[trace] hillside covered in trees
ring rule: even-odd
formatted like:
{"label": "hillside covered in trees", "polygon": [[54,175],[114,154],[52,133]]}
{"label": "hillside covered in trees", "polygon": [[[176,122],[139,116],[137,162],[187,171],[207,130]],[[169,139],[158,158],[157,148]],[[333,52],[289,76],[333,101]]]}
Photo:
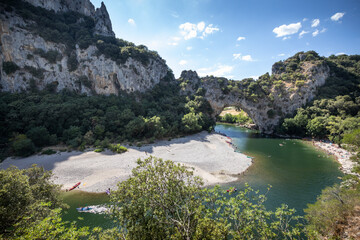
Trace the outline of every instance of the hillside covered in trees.
{"label": "hillside covered in trees", "polygon": [[[322,139],[328,138],[332,141],[340,143],[345,133],[349,133],[360,127],[360,55],[343,55],[335,56],[333,55],[329,57],[321,59],[330,67],[331,72],[331,76],[328,78],[323,86],[319,88],[313,101],[303,107],[298,109],[293,117],[286,117],[277,132],[298,136],[309,136]],[[287,67],[297,64],[296,58],[290,58],[284,62]]]}

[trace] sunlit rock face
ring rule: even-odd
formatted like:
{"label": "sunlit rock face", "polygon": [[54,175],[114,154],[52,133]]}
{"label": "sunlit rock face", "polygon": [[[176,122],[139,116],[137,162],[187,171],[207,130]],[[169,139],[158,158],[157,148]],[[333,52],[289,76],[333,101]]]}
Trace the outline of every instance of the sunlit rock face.
{"label": "sunlit rock face", "polygon": [[[128,92],[138,91],[142,92],[150,89],[166,76],[169,69],[164,60],[154,55],[149,58],[146,64],[130,57],[123,63],[118,63],[98,53],[97,46],[91,45],[86,49],[80,49],[77,44],[72,53],[78,64],[75,70],[69,68],[69,56],[65,44],[50,42],[32,32],[27,27],[33,23],[22,18],[13,11],[1,11],[0,16],[0,66],[10,62],[16,64],[17,70],[6,74],[3,67],[0,68],[0,91],[14,92],[27,91],[32,88],[40,90],[50,86],[56,91],[67,89],[80,93],[89,94],[118,94],[120,90]],[[55,11],[75,11],[95,19],[95,27],[94,34],[113,36],[110,19],[104,4],[96,10],[89,0],[26,0],[31,4]],[[36,53],[40,50],[44,52],[57,51],[59,57],[54,61],[50,61]]]}
{"label": "sunlit rock face", "polygon": [[[236,106],[244,110],[250,116],[261,132],[270,134],[274,132],[275,128],[286,115],[291,115],[299,108],[303,106],[314,98],[317,90],[320,86],[324,85],[326,80],[330,75],[330,68],[322,61],[302,62],[300,72],[305,78],[302,85],[295,86],[295,83],[285,82],[282,88],[278,89],[273,83],[268,90],[270,94],[254,99],[249,99],[244,92],[249,90],[245,87],[237,87],[234,91],[234,87],[231,91],[223,91],[230,85],[235,83],[225,78],[206,77],[200,78],[195,71],[183,71],[180,78],[182,89],[184,94],[195,93],[201,88],[205,91],[204,97],[208,100],[214,111],[214,116],[220,114],[223,109],[228,106]],[[273,66],[273,78],[279,77],[285,70],[280,70],[279,66]]]}

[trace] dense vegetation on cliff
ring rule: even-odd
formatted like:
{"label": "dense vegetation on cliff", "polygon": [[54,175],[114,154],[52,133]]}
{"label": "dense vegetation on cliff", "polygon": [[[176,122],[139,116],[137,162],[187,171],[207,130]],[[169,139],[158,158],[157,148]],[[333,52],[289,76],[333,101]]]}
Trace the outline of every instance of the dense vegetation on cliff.
{"label": "dense vegetation on cliff", "polygon": [[[40,7],[36,7],[29,3],[19,0],[6,1],[0,0],[0,7],[5,11],[10,12],[14,11],[18,15],[24,19],[28,24],[23,27],[47,41],[64,44],[69,58],[68,66],[72,71],[76,70],[78,63],[73,51],[75,50],[77,44],[81,49],[85,49],[94,44],[97,47],[99,55],[103,54],[119,64],[124,62],[130,57],[139,61],[144,64],[148,63],[150,58],[160,58],[157,52],[148,50],[146,46],[142,45],[137,46],[133,43],[113,37],[107,37],[94,34],[95,30],[95,23],[93,18],[76,12],[53,12]],[[49,59],[57,53],[44,55],[45,58]]]}
{"label": "dense vegetation on cliff", "polygon": [[306,136],[310,136],[318,138],[328,138],[333,141],[337,142],[341,142],[344,134],[355,130],[360,127],[360,55],[354,55],[350,56],[344,55],[336,56],[332,55],[324,60],[331,70],[331,76],[326,81],[325,85],[319,88],[314,100],[302,108],[298,109],[294,117],[290,118],[286,118],[282,124],[280,131],[289,135]]}
{"label": "dense vegetation on cliff", "polygon": [[156,139],[169,138],[185,134],[193,133],[204,130],[210,130],[214,123],[211,117],[212,110],[206,100],[197,95],[187,97],[180,95],[179,87],[173,79],[173,75],[169,72],[168,76],[151,90],[145,93],[137,93],[106,96],[97,95],[93,96],[79,95],[68,91],[64,91],[57,94],[47,91],[10,94],[12,93],[0,93],[0,137],[0,145],[4,154],[11,154],[26,156],[45,146],[52,145],[63,142],[70,147],[83,149],[87,146],[95,145],[103,148],[112,142],[130,142],[147,140],[152,141]]}

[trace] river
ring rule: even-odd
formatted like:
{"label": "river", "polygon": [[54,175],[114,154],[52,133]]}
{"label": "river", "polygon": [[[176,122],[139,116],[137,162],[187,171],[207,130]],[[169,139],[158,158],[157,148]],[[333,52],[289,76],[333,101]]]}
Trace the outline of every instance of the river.
{"label": "river", "polygon": [[[287,204],[290,208],[295,208],[298,215],[304,215],[303,209],[310,203],[313,203],[324,188],[340,181],[342,174],[338,168],[339,166],[335,159],[326,155],[309,144],[299,140],[288,140],[277,138],[271,138],[253,131],[231,125],[223,124],[217,124],[214,131],[223,133],[232,138],[233,145],[237,148],[236,150],[250,156],[254,157],[254,162],[248,170],[240,176],[238,181],[226,184],[222,187],[227,188],[231,186],[240,189],[244,187],[244,183],[248,183],[254,190],[260,190],[260,193],[265,193],[268,186],[271,185],[271,189],[267,194],[267,198],[266,207],[273,210],[278,207],[283,203]],[[64,200],[71,207],[64,215],[64,220],[71,221],[78,221],[79,226],[88,226],[92,227],[99,226],[106,228],[113,226],[113,222],[104,215],[85,213],[78,213],[75,208],[82,206],[93,205],[103,203],[108,201],[108,196],[104,194],[96,194],[80,192],[74,192],[64,193]],[[77,220],[80,216],[84,220]]]}

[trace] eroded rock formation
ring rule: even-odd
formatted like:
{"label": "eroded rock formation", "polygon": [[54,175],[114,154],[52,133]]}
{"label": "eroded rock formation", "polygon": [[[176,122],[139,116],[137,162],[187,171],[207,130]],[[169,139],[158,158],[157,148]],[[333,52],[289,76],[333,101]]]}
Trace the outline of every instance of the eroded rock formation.
{"label": "eroded rock formation", "polygon": [[[330,68],[322,61],[312,62],[302,62],[298,71],[305,79],[295,83],[290,81],[281,81],[277,86],[277,81],[285,71],[279,69],[275,66],[275,70],[272,77],[267,80],[266,83],[261,83],[261,78],[259,84],[254,80],[239,84],[243,81],[231,81],[224,78],[206,77],[200,78],[195,71],[183,71],[180,78],[184,94],[194,93],[201,89],[205,90],[204,96],[209,102],[214,111],[214,116],[220,114],[223,109],[228,106],[235,106],[244,110],[253,120],[261,132],[272,134],[281,119],[288,115],[294,114],[295,110],[303,106],[314,98],[318,87],[322,86],[330,75]],[[254,98],[251,94],[257,94]]]}

